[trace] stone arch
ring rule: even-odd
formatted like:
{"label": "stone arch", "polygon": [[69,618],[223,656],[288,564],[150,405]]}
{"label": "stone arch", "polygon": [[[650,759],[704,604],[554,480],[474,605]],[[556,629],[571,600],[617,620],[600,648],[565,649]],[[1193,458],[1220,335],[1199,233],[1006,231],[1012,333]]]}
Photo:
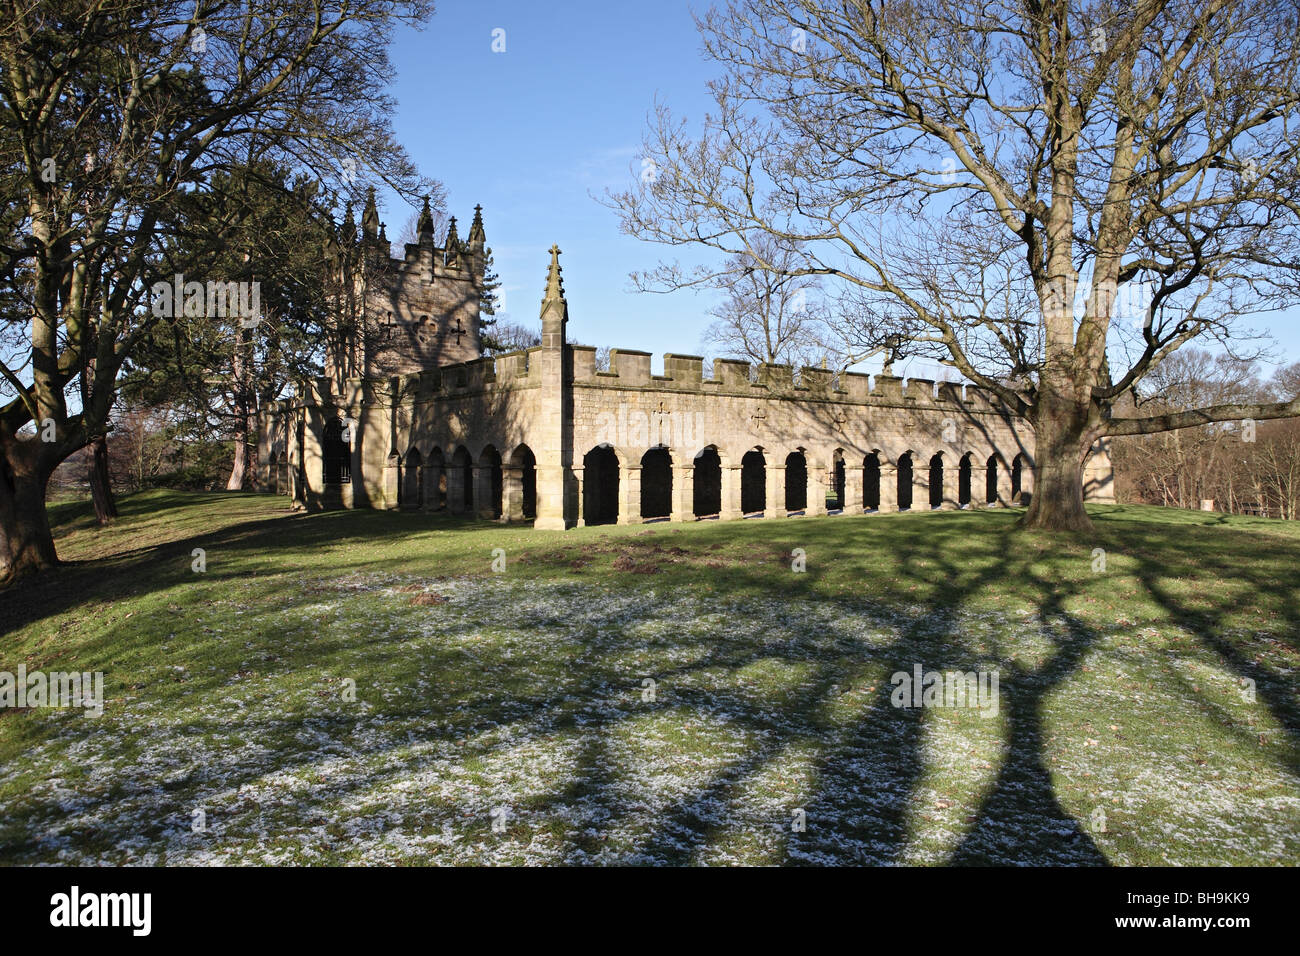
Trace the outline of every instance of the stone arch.
{"label": "stone arch", "polygon": [[911,509],[913,505],[913,472],[914,466],[913,453],[909,451],[904,453],[899,457],[897,465],[897,507],[901,510]]}
{"label": "stone arch", "polygon": [[994,504],[998,503],[998,489],[999,467],[998,457],[995,452],[987,460],[985,470],[985,504]]}
{"label": "stone arch", "polygon": [[350,481],[351,457],[351,447],[350,436],[341,418],[335,417],[325,423],[322,435],[323,483],[327,485],[340,485]]}
{"label": "stone arch", "polygon": [[966,508],[972,506],[972,479],[973,469],[971,453],[967,453],[959,459],[958,476],[958,485],[957,502],[959,507]]}
{"label": "stone arch", "polygon": [[502,516],[503,493],[504,479],[501,455],[493,445],[487,445],[480,454],[478,462],[478,479],[479,485],[474,498],[479,516],[495,520]]}
{"label": "stone arch", "polygon": [[1012,461],[1010,479],[1012,504],[1021,504],[1024,475],[1025,457],[1023,453],[1018,453]]}
{"label": "stone arch", "polygon": [[617,523],[619,515],[619,457],[610,444],[600,444],[584,456],[583,505],[584,524],[591,525]]}
{"label": "stone arch", "polygon": [[785,461],[785,508],[787,513],[807,510],[807,462],[806,457],[802,450],[796,450],[788,455]]}
{"label": "stone arch", "polygon": [[832,484],[827,497],[826,505],[829,510],[843,510],[846,506],[846,480],[847,476],[843,449],[837,449],[833,452],[832,463]]}
{"label": "stone arch", "polygon": [[872,452],[863,457],[863,506],[865,510],[879,510],[881,495],[881,460],[878,452]]}
{"label": "stone arch", "polygon": [[741,463],[741,506],[742,514],[765,512],[767,504],[766,499],[766,467],[765,456],[761,449],[754,449],[743,455]]}
{"label": "stone arch", "polygon": [[931,509],[942,508],[944,492],[944,461],[942,452],[938,452],[929,458],[928,467],[928,502]]}
{"label": "stone arch", "polygon": [[660,445],[646,451],[641,459],[640,490],[640,515],[644,519],[670,518],[672,510],[673,478],[673,459],[667,447]]}
{"label": "stone arch", "polygon": [[423,457],[417,446],[413,445],[408,451],[402,462],[401,480],[399,486],[399,503],[400,507],[415,508],[422,507],[424,502],[423,489],[423,472],[424,466]]}
{"label": "stone arch", "polygon": [[467,448],[462,445],[456,448],[452,456],[448,479],[448,502],[450,510],[457,514],[473,513],[474,501],[472,458]]}
{"label": "stone arch", "polygon": [[504,515],[508,521],[536,520],[536,460],[534,454],[527,444],[520,443],[511,454],[508,465],[504,471]]}
{"label": "stone arch", "polygon": [[722,514],[722,459],[716,446],[710,445],[701,450],[693,460],[692,511],[695,517],[709,517]]}

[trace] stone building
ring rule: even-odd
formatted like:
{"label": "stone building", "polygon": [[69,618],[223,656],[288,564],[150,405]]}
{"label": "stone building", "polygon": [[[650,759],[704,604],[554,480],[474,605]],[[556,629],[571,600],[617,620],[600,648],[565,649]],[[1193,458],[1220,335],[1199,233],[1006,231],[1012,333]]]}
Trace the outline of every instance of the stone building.
{"label": "stone building", "polygon": [[[303,396],[275,404],[262,419],[260,457],[263,482],[309,509],[352,507],[444,511],[560,529],[586,524],[758,516],[853,514],[1008,505],[1027,502],[1033,483],[1034,440],[1031,428],[978,387],[866,374],[716,360],[706,379],[701,356],[665,354],[662,374],[652,374],[650,353],[615,348],[607,370],[597,370],[595,349],[567,342],[568,311],[557,248],[552,248],[541,309],[542,344],[523,351],[479,359],[479,306],[484,274],[484,229],[478,209],[467,242],[458,240],[454,219],[443,247],[435,246],[427,205],[419,221],[419,240],[395,260],[369,201],[358,241],[348,236],[332,257],[340,287],[339,326],[324,376]],[[1085,468],[1086,497],[1111,502],[1113,477],[1105,445],[1096,447]]]}

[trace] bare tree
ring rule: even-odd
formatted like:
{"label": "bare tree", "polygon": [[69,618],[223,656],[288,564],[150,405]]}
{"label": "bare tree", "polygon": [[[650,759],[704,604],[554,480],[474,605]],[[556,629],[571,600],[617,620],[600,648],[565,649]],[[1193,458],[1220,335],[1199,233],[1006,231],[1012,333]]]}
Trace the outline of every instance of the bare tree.
{"label": "bare tree", "polygon": [[[205,275],[206,260],[165,262],[162,253],[179,199],[204,191],[213,174],[256,155],[350,190],[370,179],[384,179],[409,198],[428,189],[391,135],[387,44],[395,22],[423,22],[432,6],[423,0],[352,0],[341,5],[305,0],[0,0],[0,187],[6,200],[0,222],[0,272],[8,280],[0,292],[7,359],[0,366],[5,385],[0,416],[0,582],[57,563],[44,503],[45,483],[60,461],[105,433],[119,370],[157,318],[144,299],[159,278],[181,265],[195,282],[225,278]],[[92,371],[81,408],[70,408],[65,394],[86,368]]]}
{"label": "bare tree", "polygon": [[820,278],[799,273],[800,260],[796,250],[776,243],[765,232],[754,235],[746,252],[731,256],[724,270],[711,284],[725,294],[721,302],[709,311],[717,319],[704,332],[703,341],[722,350],[727,357],[743,358],[755,363],[784,364],[793,366],[814,365],[829,354],[826,308],[819,294]]}
{"label": "bare tree", "polygon": [[487,355],[500,354],[541,346],[541,335],[540,328],[532,328],[518,323],[498,321],[493,330],[493,339],[496,347],[485,350]]}
{"label": "bare tree", "polygon": [[[948,363],[1032,423],[1036,440],[1035,492],[1024,524],[1039,528],[1089,530],[1082,494],[1082,466],[1091,445],[1102,436],[1153,433],[1225,420],[1300,415],[1300,395],[1284,402],[1214,405],[1175,412],[1116,414],[1122,399],[1177,349],[1196,340],[1213,340],[1245,359],[1240,316],[1296,302],[1300,256],[1298,235],[1300,18],[1295,0],[1042,0],[1018,6],[963,0],[732,0],[700,19],[706,51],[724,70],[712,87],[716,105],[697,136],[659,103],[645,144],[648,171],[634,188],[611,197],[628,234],[669,245],[704,245],[727,255],[743,254],[756,231],[803,250],[800,274],[830,277],[857,295],[868,345],[901,335],[913,351]],[[719,270],[663,264],[644,278],[666,288],[711,282]],[[1142,303],[1131,323],[1124,318],[1126,296]]]}

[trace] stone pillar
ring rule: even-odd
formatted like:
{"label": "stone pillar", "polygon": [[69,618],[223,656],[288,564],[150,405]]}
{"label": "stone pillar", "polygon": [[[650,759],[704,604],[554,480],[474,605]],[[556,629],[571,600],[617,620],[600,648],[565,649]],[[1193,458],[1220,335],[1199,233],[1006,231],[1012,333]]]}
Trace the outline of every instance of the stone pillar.
{"label": "stone pillar", "polygon": [[944,463],[942,494],[940,506],[941,510],[955,510],[959,509],[958,497],[960,489],[960,460],[954,460],[951,465],[946,457]]}
{"label": "stone pillar", "polygon": [[845,460],[845,481],[843,511],[843,515],[861,515],[864,511],[863,498],[864,494],[863,481],[863,470],[861,466],[854,467],[849,460]]}
{"label": "stone pillar", "polygon": [[439,484],[443,469],[441,465],[434,463],[424,465],[423,474],[424,489],[423,494],[423,508],[426,512],[439,510]]}
{"label": "stone pillar", "polygon": [[766,496],[764,518],[772,519],[786,516],[785,501],[785,465],[768,464],[766,468]]}
{"label": "stone pillar", "polygon": [[576,496],[576,504],[568,511],[574,516],[574,527],[585,527],[585,489],[584,466],[576,465],[572,470],[572,488]]}
{"label": "stone pillar", "polygon": [[620,463],[618,496],[619,500],[618,524],[639,524],[643,522],[640,513],[640,476],[641,468],[640,464],[626,465]]}
{"label": "stone pillar", "polygon": [[911,508],[913,512],[930,510],[929,491],[929,460],[918,461],[914,457],[912,475],[912,489],[913,495]]}
{"label": "stone pillar", "polygon": [[741,488],[742,470],[740,466],[733,466],[724,464],[721,469],[721,503],[720,520],[733,520],[742,517],[741,504]]}
{"label": "stone pillar", "polygon": [[694,464],[681,466],[674,464],[672,470],[672,493],[671,520],[675,522],[687,522],[695,520],[694,509]]}
{"label": "stone pillar", "polygon": [[999,458],[997,476],[997,506],[1007,507],[1015,503],[1012,500],[1012,476],[1011,465]]}
{"label": "stone pillar", "polygon": [[399,459],[397,455],[390,455],[384,467],[383,480],[383,507],[389,510],[396,509],[398,505],[398,493],[400,474]]}
{"label": "stone pillar", "polygon": [[505,466],[503,470],[503,487],[502,516],[504,520],[511,522],[518,522],[524,520],[523,507],[523,468],[515,466]]}
{"label": "stone pillar", "polygon": [[878,514],[894,513],[898,511],[897,484],[898,478],[896,465],[888,461],[882,461],[880,467],[880,488]]}
{"label": "stone pillar", "polygon": [[490,465],[475,465],[473,470],[474,492],[474,508],[476,517],[490,520],[494,517],[496,508],[492,488],[492,469]]}
{"label": "stone pillar", "polygon": [[826,470],[814,464],[812,456],[806,455],[805,516],[823,516],[827,514],[826,501]]}
{"label": "stone pillar", "polygon": [[447,468],[448,483],[447,492],[447,506],[450,513],[459,515],[465,513],[466,505],[464,493],[464,477],[465,469],[463,465],[453,464]]}
{"label": "stone pillar", "polygon": [[575,521],[575,516],[581,507],[581,495],[574,501],[575,484],[571,470],[575,464],[572,446],[572,398],[564,370],[567,347],[566,329],[568,314],[558,258],[561,250],[552,245],[545,292],[541,309],[542,338],[541,349],[530,356],[529,378],[539,382],[538,400],[543,410],[535,435],[530,441],[536,457],[536,529],[563,530]]}

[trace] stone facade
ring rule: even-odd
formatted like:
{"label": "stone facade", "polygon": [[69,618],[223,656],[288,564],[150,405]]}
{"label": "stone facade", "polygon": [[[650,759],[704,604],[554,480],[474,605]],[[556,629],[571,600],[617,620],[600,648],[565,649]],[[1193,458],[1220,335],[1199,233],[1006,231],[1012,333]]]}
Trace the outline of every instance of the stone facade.
{"label": "stone facade", "polygon": [[[980,388],[931,381],[771,366],[717,359],[707,379],[699,356],[667,354],[662,375],[652,375],[649,353],[614,349],[608,371],[596,370],[595,349],[566,342],[568,314],[557,249],[553,247],[542,309],[542,345],[492,358],[473,358],[443,332],[437,348],[417,353],[386,346],[382,357],[357,355],[360,366],[387,373],[348,377],[335,368],[300,399],[277,404],[263,420],[261,457],[264,482],[308,508],[361,507],[443,510],[558,529],[593,523],[867,513],[1023,504],[1033,491],[1033,431]],[[419,303],[439,330],[462,323],[477,356],[479,300],[454,284],[465,280],[446,269],[429,271],[422,243],[388,274],[408,277],[397,293],[368,299],[370,309],[427,297]],[[1097,447],[1086,466],[1085,493],[1090,500],[1113,500],[1113,476],[1105,446]],[[466,256],[471,288],[482,282],[481,222],[476,216],[479,257]],[[435,352],[438,358],[419,370],[409,367]],[[451,312],[437,313],[435,302],[451,302]],[[384,265],[374,256],[371,276]]]}

